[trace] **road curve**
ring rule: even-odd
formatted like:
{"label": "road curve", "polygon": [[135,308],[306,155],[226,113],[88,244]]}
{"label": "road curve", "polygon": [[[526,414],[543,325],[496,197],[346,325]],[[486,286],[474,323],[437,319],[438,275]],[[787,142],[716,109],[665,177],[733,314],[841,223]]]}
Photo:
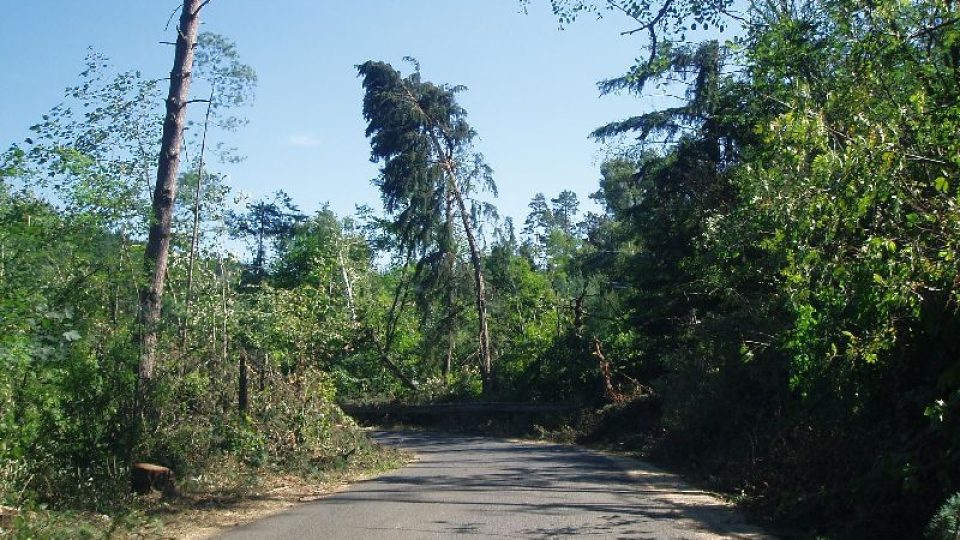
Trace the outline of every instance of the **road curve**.
{"label": "road curve", "polygon": [[218,537],[224,540],[261,539],[394,539],[474,537],[479,538],[551,538],[589,536],[598,538],[663,539],[773,538],[745,522],[733,508],[710,494],[690,488],[677,477],[644,463],[563,445],[528,443],[478,437],[402,432],[376,432],[372,435],[383,444],[397,445],[416,453],[419,460],[393,473],[353,485],[346,490],[236,529]]}

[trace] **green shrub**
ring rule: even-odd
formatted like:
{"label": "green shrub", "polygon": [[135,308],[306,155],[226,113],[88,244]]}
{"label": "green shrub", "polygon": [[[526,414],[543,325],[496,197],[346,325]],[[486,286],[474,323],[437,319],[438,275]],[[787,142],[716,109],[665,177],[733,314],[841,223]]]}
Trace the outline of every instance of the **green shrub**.
{"label": "green shrub", "polygon": [[960,539],[960,493],[956,493],[947,499],[930,521],[926,530],[926,537],[930,540],[955,540]]}

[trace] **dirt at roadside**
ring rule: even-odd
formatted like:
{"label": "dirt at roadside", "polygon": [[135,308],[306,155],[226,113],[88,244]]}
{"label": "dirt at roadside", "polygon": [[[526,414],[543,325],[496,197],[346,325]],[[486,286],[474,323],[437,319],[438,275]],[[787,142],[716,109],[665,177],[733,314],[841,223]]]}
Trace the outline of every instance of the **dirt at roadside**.
{"label": "dirt at roadside", "polygon": [[285,510],[299,503],[314,500],[338,491],[349,483],[347,479],[337,483],[318,486],[295,476],[278,476],[264,481],[261,489],[242,495],[186,495],[173,502],[158,501],[158,515],[163,523],[162,527],[147,538],[197,540],[210,538],[223,531]]}
{"label": "dirt at roadside", "polygon": [[[277,474],[258,477],[257,487],[234,492],[227,492],[215,490],[205,493],[186,493],[174,499],[164,500],[155,494],[155,505],[149,514],[158,521],[157,526],[138,531],[133,537],[153,540],[182,539],[197,540],[211,538],[222,532],[288,509],[298,504],[321,499],[347,487],[352,483],[375,477],[393,467],[386,467],[374,472],[367,468],[359,470],[349,470],[322,480],[309,480],[298,476]],[[412,454],[397,452],[395,466],[413,460]]]}

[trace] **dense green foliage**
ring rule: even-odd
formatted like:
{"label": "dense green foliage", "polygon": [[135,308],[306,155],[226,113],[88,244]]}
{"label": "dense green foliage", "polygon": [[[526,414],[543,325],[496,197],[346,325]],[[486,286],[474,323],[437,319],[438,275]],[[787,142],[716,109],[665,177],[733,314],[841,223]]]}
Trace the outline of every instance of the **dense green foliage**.
{"label": "dense green foliage", "polygon": [[[111,512],[126,507],[129,500],[129,467],[133,461],[150,461],[171,467],[180,479],[206,478],[200,473],[231,461],[241,468],[278,467],[303,470],[351,455],[359,458],[371,447],[334,402],[337,384],[329,364],[351,346],[360,334],[341,292],[341,276],[368,273],[372,256],[364,241],[327,210],[307,221],[288,201],[251,203],[246,212],[227,206],[228,187],[210,166],[235,157],[221,148],[207,157],[206,170],[194,162],[182,176],[168,279],[171,286],[164,305],[155,402],[142,424],[135,420],[138,288],[144,279],[143,252],[162,110],[156,84],[135,72],[114,73],[105,58],[92,55],[78,85],[67,90],[65,100],[33,127],[31,137],[4,153],[0,162],[0,505]],[[213,88],[210,140],[244,123],[229,110],[249,100],[255,78],[250,68],[239,63],[233,44],[221,37],[202,33],[198,49],[198,85]],[[253,238],[252,264],[242,264],[223,248],[226,234]],[[358,278],[352,287],[365,297],[368,283]],[[193,276],[188,298],[188,271]]]}
{"label": "dense green foliage", "polygon": [[[617,253],[587,271],[609,285],[625,282],[618,325],[601,329],[600,340],[627,339],[630,354],[615,357],[617,368],[650,383],[663,405],[661,453],[745,495],[745,500],[795,526],[862,538],[916,536],[938,505],[958,489],[960,359],[960,300],[957,130],[960,53],[955,5],[936,2],[914,3],[811,2],[799,4],[753,3],[736,42],[685,44],[682,34],[710,21],[710,9],[723,16],[728,6],[678,2],[556,2],[554,8],[566,23],[584,11],[619,10],[649,29],[657,47],[624,76],[600,83],[601,90],[641,92],[650,84],[687,89],[678,105],[610,123],[593,134],[602,139],[633,133],[638,143],[630,153],[605,165],[600,194],[608,213],[594,223],[580,252],[585,264],[602,252]],[[932,529],[949,522],[951,509],[945,506]]]}
{"label": "dense green foliage", "polygon": [[[681,94],[675,105],[609,123],[592,133],[599,139],[637,138],[624,154],[604,164],[597,198],[606,211],[572,224],[576,208],[569,195],[535,196],[519,240],[510,223],[502,223],[486,255],[498,395],[504,399],[544,399],[596,404],[642,396],[662,404],[655,451],[743,495],[744,501],[795,527],[849,537],[918,536],[938,506],[959,489],[957,409],[960,405],[958,227],[957,95],[960,69],[955,7],[941,4],[861,4],[857,2],[754,5],[748,19],[738,18],[729,5],[661,2],[554,2],[555,10],[567,24],[583,12],[620,11],[638,22],[656,42],[650,54],[622,76],[599,83],[603,92],[626,91],[641,95],[652,84]],[[419,361],[405,364],[420,381],[442,370],[443,350],[424,332]],[[734,42],[687,42],[685,34],[733,20],[743,30]],[[438,313],[449,300],[436,292],[420,313]],[[471,357],[461,363],[468,374]]]}
{"label": "dense green foliage", "polygon": [[[851,538],[956,536],[960,480],[960,17],[954,3],[841,0],[737,5],[696,0],[634,1],[553,0],[554,11],[565,25],[585,13],[627,15],[648,42],[647,53],[623,75],[600,82],[600,91],[644,94],[652,85],[678,96],[673,104],[600,125],[591,135],[623,149],[602,165],[596,199],[603,211],[581,215],[576,193],[536,194],[520,231],[474,197],[493,188],[492,172],[474,148],[475,135],[456,99],[463,88],[431,83],[377,61],[357,66],[365,94],[363,107],[385,213],[363,208],[357,217],[339,217],[327,208],[305,217],[284,193],[232,209],[219,175],[192,167],[177,215],[170,298],[165,304],[157,414],[146,433],[134,434],[130,417],[136,381],[135,313],[157,130],[154,83],[133,72],[107,77],[105,61],[95,56],[68,98],[75,106],[56,106],[34,129],[34,137],[4,154],[0,174],[0,502],[42,501],[65,505],[115,491],[131,458],[156,459],[185,472],[226,454],[256,466],[340,453],[349,426],[332,401],[485,399],[563,401],[605,410],[593,437],[628,441],[741,497],[743,503],[804,534]],[[198,55],[224,92],[216,102],[220,128],[238,125],[225,111],[247,100],[253,75],[223,38],[205,38],[220,53]],[[185,296],[193,217],[182,209],[203,207],[202,230],[191,297]],[[248,265],[222,250],[224,236],[248,241]],[[732,41],[686,39],[726,25],[740,29]]]}

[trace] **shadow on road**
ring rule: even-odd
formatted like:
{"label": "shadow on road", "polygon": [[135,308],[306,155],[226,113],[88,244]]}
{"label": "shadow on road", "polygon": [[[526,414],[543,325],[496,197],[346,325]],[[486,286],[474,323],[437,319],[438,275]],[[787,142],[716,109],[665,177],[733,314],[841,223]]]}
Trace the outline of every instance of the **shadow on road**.
{"label": "shadow on road", "polygon": [[[557,444],[521,444],[482,437],[445,435],[426,433],[376,432],[375,437],[383,444],[398,445],[415,452],[421,458],[402,472],[385,476],[356,494],[346,493],[327,503],[344,504],[373,500],[409,504],[477,505],[479,500],[473,494],[496,493],[500,500],[484,503],[505,512],[551,516],[589,515],[582,526],[518,530],[525,537],[542,537],[608,534],[631,538],[664,538],[662,527],[645,528],[643,524],[657,524],[664,521],[679,522],[692,539],[699,532],[726,538],[769,538],[743,520],[729,505],[708,492],[689,488],[678,477],[642,463]],[[464,533],[478,530],[479,525],[436,520],[434,524],[447,527],[446,531]],[[507,493],[529,493],[531,497],[502,497]],[[428,474],[408,474],[418,468]],[[435,474],[442,471],[456,471],[452,474]]]}
{"label": "shadow on road", "polygon": [[490,538],[548,538],[590,536],[604,538],[661,539],[771,538],[747,523],[732,507],[709,493],[689,488],[676,477],[641,462],[619,458],[564,445],[524,443],[480,437],[400,432],[377,432],[372,435],[383,444],[399,446],[417,454],[419,460],[400,470],[353,486],[348,490],[234,531],[225,538],[449,538],[467,536]]}

